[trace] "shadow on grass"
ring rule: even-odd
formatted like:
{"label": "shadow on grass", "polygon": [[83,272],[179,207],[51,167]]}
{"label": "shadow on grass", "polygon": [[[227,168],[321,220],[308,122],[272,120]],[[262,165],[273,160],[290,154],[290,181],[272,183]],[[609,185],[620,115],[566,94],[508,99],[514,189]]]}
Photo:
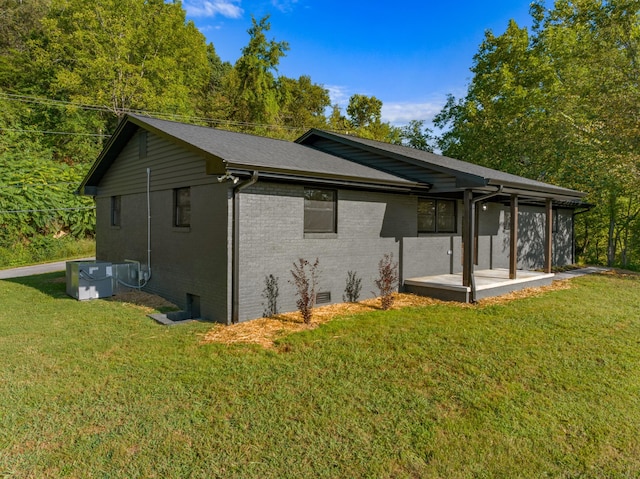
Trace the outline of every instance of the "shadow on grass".
{"label": "shadow on grass", "polygon": [[76,300],[66,294],[66,286],[65,271],[57,272],[28,276],[4,279],[0,280],[33,288],[53,298],[59,299]]}
{"label": "shadow on grass", "polygon": [[[66,273],[63,271],[36,275],[19,277],[0,280],[33,288],[57,300],[74,301],[78,300],[66,294]],[[109,301],[131,304],[152,312],[155,311],[162,313],[177,311],[179,308],[174,304],[158,296],[140,291],[133,290],[126,292],[122,292],[110,297],[101,299]]]}

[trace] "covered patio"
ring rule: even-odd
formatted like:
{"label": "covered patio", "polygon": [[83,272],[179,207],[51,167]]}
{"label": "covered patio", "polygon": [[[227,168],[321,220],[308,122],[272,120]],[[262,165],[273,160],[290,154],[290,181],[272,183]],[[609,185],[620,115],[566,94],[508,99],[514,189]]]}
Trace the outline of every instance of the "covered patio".
{"label": "covered patio", "polygon": [[[555,276],[552,272],[553,262],[554,209],[560,207],[576,208],[584,205],[580,199],[569,197],[564,191],[556,192],[528,190],[509,185],[501,184],[483,188],[468,188],[463,191],[461,244],[462,248],[462,271],[454,271],[453,264],[449,273],[432,275],[404,277],[403,286],[404,291],[443,300],[473,303],[484,298],[498,296],[523,289],[550,285]],[[479,264],[487,265],[493,262],[482,261],[479,249],[479,231],[483,216],[477,213],[489,202],[498,204],[508,212],[508,231],[505,235],[508,240],[507,255],[507,263],[501,267],[478,268]],[[524,231],[526,244],[534,250],[538,265],[532,267],[519,263],[519,240],[522,218],[519,209],[520,205],[537,208],[542,219],[539,235],[533,234],[530,225]]]}
{"label": "covered patio", "polygon": [[551,284],[555,275],[551,273],[519,270],[516,278],[510,278],[510,271],[506,269],[487,269],[474,271],[475,283],[475,291],[472,290],[472,285],[463,285],[463,273],[438,275],[410,278],[404,280],[404,291],[447,301],[472,302],[483,298],[502,295],[510,292],[533,287],[545,286]]}

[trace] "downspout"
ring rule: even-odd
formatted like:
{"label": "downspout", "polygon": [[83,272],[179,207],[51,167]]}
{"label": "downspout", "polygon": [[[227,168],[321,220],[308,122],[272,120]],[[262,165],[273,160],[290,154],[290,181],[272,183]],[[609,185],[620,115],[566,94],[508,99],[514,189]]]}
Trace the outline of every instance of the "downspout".
{"label": "downspout", "polygon": [[147,233],[147,274],[145,280],[145,285],[150,281],[151,277],[151,211],[150,190],[150,186],[151,168],[147,167],[147,192]]}
{"label": "downspout", "polygon": [[232,250],[232,304],[231,319],[232,323],[239,323],[239,267],[240,263],[239,258],[240,243],[239,238],[240,228],[239,193],[244,189],[254,184],[258,181],[259,174],[258,171],[254,171],[250,179],[236,185],[232,189],[233,194],[232,205],[233,213]]}
{"label": "downspout", "polygon": [[471,242],[472,246],[469,253],[470,261],[470,268],[469,275],[471,292],[470,303],[476,303],[476,296],[475,267],[475,259],[474,255],[475,251],[475,245],[473,241],[475,237],[475,230],[477,226],[475,223],[475,207],[476,203],[481,202],[498,195],[502,193],[504,186],[500,185],[496,191],[476,198],[471,198],[471,210],[469,213],[469,228],[468,234],[471,235],[472,240]]}

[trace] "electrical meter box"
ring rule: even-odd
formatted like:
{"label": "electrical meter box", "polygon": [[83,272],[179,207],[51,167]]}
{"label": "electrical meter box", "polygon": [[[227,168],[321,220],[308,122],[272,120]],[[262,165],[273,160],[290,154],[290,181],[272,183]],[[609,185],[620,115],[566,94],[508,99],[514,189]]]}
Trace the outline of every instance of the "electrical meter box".
{"label": "electrical meter box", "polygon": [[113,295],[113,268],[112,263],[99,261],[70,261],[66,263],[66,291],[69,296],[79,300],[85,300],[109,297]]}

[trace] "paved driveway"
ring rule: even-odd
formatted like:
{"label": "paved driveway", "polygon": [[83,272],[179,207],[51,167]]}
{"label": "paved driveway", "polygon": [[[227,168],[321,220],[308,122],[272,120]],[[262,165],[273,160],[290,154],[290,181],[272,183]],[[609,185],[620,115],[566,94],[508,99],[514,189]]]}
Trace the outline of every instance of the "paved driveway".
{"label": "paved driveway", "polygon": [[[42,274],[60,271],[64,271],[66,268],[66,261],[60,261],[58,262],[48,263],[37,265],[21,267],[3,270],[0,270],[0,280]],[[77,261],[90,261],[96,258],[82,258]]]}

